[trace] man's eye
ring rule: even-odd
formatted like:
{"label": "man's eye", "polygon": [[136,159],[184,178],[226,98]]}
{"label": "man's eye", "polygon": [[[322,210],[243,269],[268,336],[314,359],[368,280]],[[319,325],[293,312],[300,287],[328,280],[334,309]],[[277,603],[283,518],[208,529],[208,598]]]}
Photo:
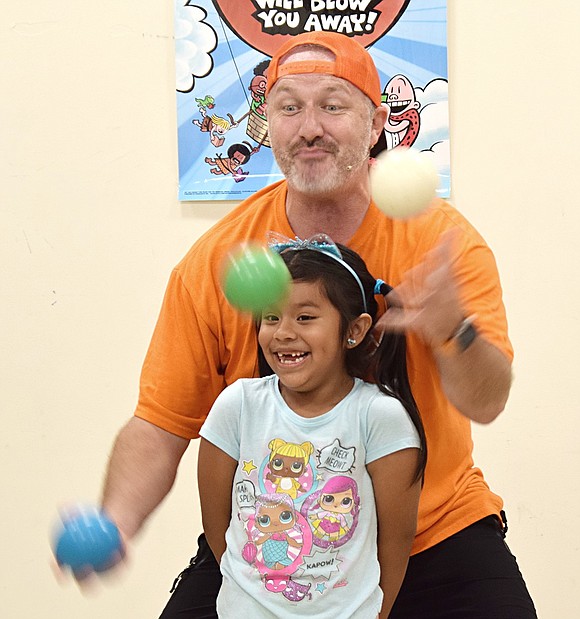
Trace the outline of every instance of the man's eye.
{"label": "man's eye", "polygon": [[341,102],[327,103],[324,104],[324,109],[331,112],[341,111],[348,107],[348,102],[344,101]]}

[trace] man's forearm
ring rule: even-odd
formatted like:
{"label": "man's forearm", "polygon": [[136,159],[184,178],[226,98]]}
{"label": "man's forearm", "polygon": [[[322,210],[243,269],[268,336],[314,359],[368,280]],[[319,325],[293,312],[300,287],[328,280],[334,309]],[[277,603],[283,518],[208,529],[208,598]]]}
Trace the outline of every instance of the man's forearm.
{"label": "man's forearm", "polygon": [[112,518],[125,536],[130,538],[135,535],[149,516],[169,492],[174,482],[179,463],[189,443],[188,440],[169,433],[135,416],[122,429],[116,439],[109,461],[103,491],[102,506]]}
{"label": "man's forearm", "polygon": [[479,423],[490,423],[503,411],[509,395],[512,377],[510,360],[501,351],[480,336],[464,352],[448,354],[440,350],[434,350],[440,372],[442,385],[446,395],[453,405],[465,416]]}

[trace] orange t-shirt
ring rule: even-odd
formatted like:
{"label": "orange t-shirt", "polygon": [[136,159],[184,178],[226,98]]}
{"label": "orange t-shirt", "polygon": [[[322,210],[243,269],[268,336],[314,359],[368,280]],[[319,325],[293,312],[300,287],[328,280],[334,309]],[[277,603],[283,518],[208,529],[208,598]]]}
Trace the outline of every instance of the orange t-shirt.
{"label": "orange t-shirt", "polygon": [[[237,378],[258,376],[256,331],[251,317],[241,315],[227,303],[220,286],[220,278],[227,253],[246,240],[264,242],[268,231],[277,231],[291,238],[295,237],[285,215],[286,183],[282,181],[262,190],[243,202],[201,237],[172,272],[161,311],[143,367],[136,415],[170,432],[185,438],[195,438],[217,395]],[[411,334],[408,338],[408,368],[412,390],[422,416],[428,443],[428,460],[420,503],[417,534],[412,552],[417,553],[430,547],[485,516],[499,513],[503,501],[488,488],[480,470],[473,465],[470,421],[452,406],[443,393],[435,361],[429,349]],[[409,220],[390,220],[372,202],[360,227],[348,244],[364,258],[372,274],[394,286],[400,282],[404,273],[422,261],[426,253],[436,245],[441,233],[451,228],[460,228],[459,255],[456,271],[461,283],[462,300],[468,315],[476,314],[478,332],[510,358],[514,355],[509,340],[500,284],[493,254],[477,231],[449,203],[438,201],[425,213]]]}

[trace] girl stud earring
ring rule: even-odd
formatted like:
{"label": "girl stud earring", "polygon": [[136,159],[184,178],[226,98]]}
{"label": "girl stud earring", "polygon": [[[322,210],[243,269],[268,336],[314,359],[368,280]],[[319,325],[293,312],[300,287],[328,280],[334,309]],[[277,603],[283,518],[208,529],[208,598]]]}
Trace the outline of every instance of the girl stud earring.
{"label": "girl stud earring", "polygon": [[356,340],[351,338],[348,338],[347,340],[347,344],[350,346],[354,346],[356,344]]}

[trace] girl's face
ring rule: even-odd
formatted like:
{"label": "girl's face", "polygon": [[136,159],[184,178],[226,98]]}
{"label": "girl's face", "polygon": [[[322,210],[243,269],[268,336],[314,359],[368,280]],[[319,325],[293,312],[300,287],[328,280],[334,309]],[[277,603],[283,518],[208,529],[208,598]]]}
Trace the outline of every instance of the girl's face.
{"label": "girl's face", "polygon": [[335,513],[341,513],[345,514],[351,512],[353,505],[353,494],[351,489],[346,490],[346,491],[322,495],[320,502],[321,507],[328,511]]}
{"label": "girl's face", "polygon": [[274,506],[260,506],[256,512],[255,523],[258,529],[265,533],[274,533],[286,530],[294,526],[295,520],[294,512],[286,504],[282,504]]}
{"label": "girl's face", "polygon": [[291,407],[297,398],[307,395],[310,401],[330,401],[333,406],[348,393],[352,385],[352,378],[348,375],[345,365],[345,343],[340,335],[340,314],[327,298],[320,283],[293,282],[288,300],[282,308],[272,308],[263,312],[259,334],[259,342],[267,361],[280,380],[282,394]]}

